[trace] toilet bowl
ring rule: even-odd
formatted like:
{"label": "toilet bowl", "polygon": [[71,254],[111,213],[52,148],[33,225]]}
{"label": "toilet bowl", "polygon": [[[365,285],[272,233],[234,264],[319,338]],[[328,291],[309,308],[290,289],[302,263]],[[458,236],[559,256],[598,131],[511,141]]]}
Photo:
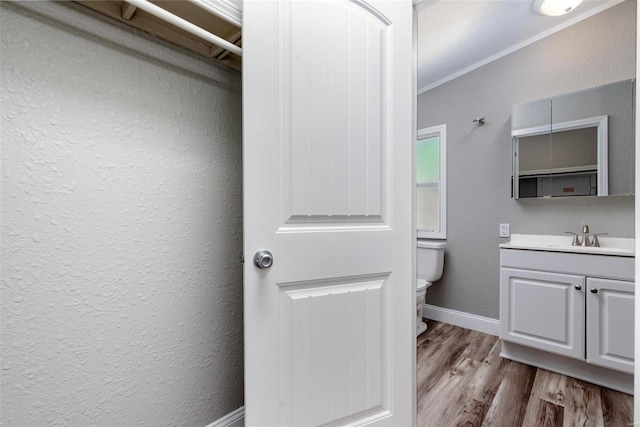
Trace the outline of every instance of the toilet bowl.
{"label": "toilet bowl", "polygon": [[444,252],[446,247],[446,243],[441,241],[436,241],[418,240],[417,247],[417,269],[416,292],[416,311],[417,317],[416,332],[418,336],[427,330],[427,325],[422,320],[422,308],[426,301],[426,291],[433,283],[441,278],[443,272],[444,258]]}

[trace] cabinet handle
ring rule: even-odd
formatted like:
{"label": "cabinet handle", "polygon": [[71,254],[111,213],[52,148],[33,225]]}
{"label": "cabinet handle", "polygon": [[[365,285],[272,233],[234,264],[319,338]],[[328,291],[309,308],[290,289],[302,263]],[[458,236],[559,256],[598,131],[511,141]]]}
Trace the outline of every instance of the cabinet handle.
{"label": "cabinet handle", "polygon": [[575,285],[575,289],[577,290],[581,290],[582,288],[582,286],[580,285]]}
{"label": "cabinet handle", "polygon": [[591,293],[596,294],[598,293],[598,289],[594,288],[593,287],[590,291]]}

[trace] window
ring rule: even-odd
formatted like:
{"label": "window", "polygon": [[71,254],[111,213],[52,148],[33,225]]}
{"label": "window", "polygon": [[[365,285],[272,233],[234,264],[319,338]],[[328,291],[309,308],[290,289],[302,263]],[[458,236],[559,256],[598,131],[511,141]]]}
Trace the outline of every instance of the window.
{"label": "window", "polygon": [[417,136],[416,156],[417,162],[417,187],[416,191],[417,207],[417,232],[418,238],[427,238],[446,239],[446,124],[419,130]]}

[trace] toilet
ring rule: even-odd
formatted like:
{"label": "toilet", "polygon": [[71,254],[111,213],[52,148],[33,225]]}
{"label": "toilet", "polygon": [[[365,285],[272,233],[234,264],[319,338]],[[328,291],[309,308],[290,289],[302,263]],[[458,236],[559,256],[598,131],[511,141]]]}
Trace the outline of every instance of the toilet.
{"label": "toilet", "polygon": [[417,245],[417,274],[416,303],[417,317],[416,330],[418,336],[427,330],[427,325],[422,320],[422,309],[426,299],[426,291],[434,282],[440,279],[443,273],[445,242],[438,241],[418,240]]}

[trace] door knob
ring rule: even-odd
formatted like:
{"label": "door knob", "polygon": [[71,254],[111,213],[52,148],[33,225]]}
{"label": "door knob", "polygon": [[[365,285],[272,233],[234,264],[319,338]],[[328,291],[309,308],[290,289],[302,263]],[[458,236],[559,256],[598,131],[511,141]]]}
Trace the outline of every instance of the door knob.
{"label": "door knob", "polygon": [[582,288],[582,286],[580,285],[575,285],[575,289],[577,290],[581,290]]}
{"label": "door knob", "polygon": [[598,289],[594,288],[593,287],[590,291],[591,293],[596,294],[598,293]]}
{"label": "door knob", "polygon": [[270,268],[273,264],[273,255],[267,250],[262,250],[257,252],[256,253],[253,259],[254,263],[257,267],[262,269],[266,269]]}

